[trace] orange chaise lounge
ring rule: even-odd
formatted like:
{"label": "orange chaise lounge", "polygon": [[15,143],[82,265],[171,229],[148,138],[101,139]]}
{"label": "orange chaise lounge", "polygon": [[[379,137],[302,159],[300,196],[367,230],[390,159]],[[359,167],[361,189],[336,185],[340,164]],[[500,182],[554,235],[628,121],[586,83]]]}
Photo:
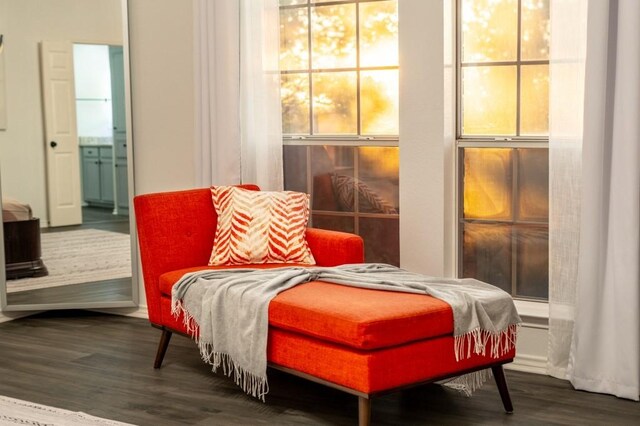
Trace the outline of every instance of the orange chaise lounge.
{"label": "orange chaise lounge", "polygon": [[[449,304],[429,296],[364,289],[314,281],[297,286],[281,293],[270,302],[269,309],[268,360],[270,366],[350,393],[359,397],[359,425],[370,424],[372,397],[403,388],[432,382],[491,367],[506,412],[512,412],[512,407],[502,367],[514,359],[514,348],[497,358],[475,354],[459,361],[455,360],[453,334],[453,314]],[[209,188],[189,190],[135,196],[134,202],[142,267],[150,323],[162,331],[154,365],[160,368],[173,332],[188,335],[182,317],[175,319],[171,312],[171,288],[185,272],[218,267],[208,267],[217,221]],[[363,262],[363,241],[358,235],[308,228],[306,238],[318,266],[328,266]],[[251,266],[254,267],[273,267],[281,264]],[[248,189],[259,189],[251,185],[244,185]]]}

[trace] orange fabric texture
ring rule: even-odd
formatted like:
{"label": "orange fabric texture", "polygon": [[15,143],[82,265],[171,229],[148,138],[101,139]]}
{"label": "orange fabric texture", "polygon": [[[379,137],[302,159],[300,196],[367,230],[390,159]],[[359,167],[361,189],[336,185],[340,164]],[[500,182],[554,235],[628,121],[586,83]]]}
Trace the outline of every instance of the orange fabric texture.
{"label": "orange fabric texture", "polygon": [[373,393],[437,378],[476,367],[492,365],[501,360],[509,360],[515,356],[515,349],[497,359],[488,356],[472,355],[469,359],[455,361],[453,336],[444,336],[378,350],[360,351],[276,328],[270,328],[268,340],[268,358],[269,362],[286,367],[365,393]]}
{"label": "orange fabric texture", "polygon": [[[272,300],[269,307],[269,325],[359,349],[374,349],[397,345],[417,340],[451,334],[453,333],[453,314],[451,308],[447,303],[435,298],[424,295],[364,289],[315,281],[297,286],[281,293]],[[190,268],[163,274],[160,278],[160,288],[162,293],[170,297],[173,284],[186,273],[205,268]],[[263,268],[283,266],[266,264],[254,266]],[[219,267],[209,267],[208,269],[222,269]]]}

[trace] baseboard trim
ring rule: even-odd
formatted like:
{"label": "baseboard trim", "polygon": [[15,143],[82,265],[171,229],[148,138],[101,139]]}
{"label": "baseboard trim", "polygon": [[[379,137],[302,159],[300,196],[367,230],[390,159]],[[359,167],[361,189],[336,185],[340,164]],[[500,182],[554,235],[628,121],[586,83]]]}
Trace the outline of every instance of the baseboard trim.
{"label": "baseboard trim", "polygon": [[21,318],[29,316],[34,315],[41,312],[42,311],[26,311],[24,312],[14,312],[8,313],[0,312],[0,323],[2,323]]}
{"label": "baseboard trim", "polygon": [[98,312],[104,313],[124,316],[144,319],[148,319],[148,311],[146,305],[141,305],[136,308],[124,308],[102,309],[92,309],[93,311]]}
{"label": "baseboard trim", "polygon": [[513,362],[505,365],[505,369],[524,372],[536,374],[547,375],[547,358],[542,356],[528,355],[516,355],[516,356]]}

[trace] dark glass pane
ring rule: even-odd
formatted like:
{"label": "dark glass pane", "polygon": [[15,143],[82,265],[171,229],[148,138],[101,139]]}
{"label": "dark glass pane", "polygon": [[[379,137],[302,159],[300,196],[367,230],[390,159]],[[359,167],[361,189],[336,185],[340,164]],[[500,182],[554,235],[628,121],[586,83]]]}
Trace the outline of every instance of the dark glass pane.
{"label": "dark glass pane", "polygon": [[516,293],[518,296],[548,299],[548,273],[549,269],[548,256],[548,228],[535,226],[527,227],[522,226],[518,228],[517,241],[517,288]]}
{"label": "dark glass pane", "polygon": [[512,159],[513,149],[504,148],[464,148],[463,153],[464,158],[463,165],[463,202],[464,218],[512,220]]}
{"label": "dark glass pane", "polygon": [[385,263],[399,266],[399,220],[396,218],[365,218],[361,217],[359,220],[359,231],[364,241],[365,251],[365,262]]}
{"label": "dark glass pane", "polygon": [[519,162],[518,169],[518,219],[529,221],[542,221],[547,222],[549,215],[549,172],[548,149],[518,149]]}
{"label": "dark glass pane", "polygon": [[463,255],[462,276],[466,278],[474,278],[497,286],[511,294],[512,256],[512,248],[511,225],[492,225],[465,223],[463,227]]}
{"label": "dark glass pane", "polygon": [[307,187],[307,146],[283,146],[284,166],[284,186],[285,190],[295,191],[307,193],[311,193]]}
{"label": "dark glass pane", "polygon": [[321,214],[313,213],[312,216],[312,222],[311,226],[315,228],[340,231],[345,232],[354,233],[355,228],[354,225],[354,218],[351,216],[338,216]]}
{"label": "dark glass pane", "polygon": [[357,184],[358,200],[358,208],[360,212],[372,213],[395,214],[399,213],[399,147],[359,147],[358,163],[359,177]]}
{"label": "dark glass pane", "polygon": [[312,209],[317,210],[340,211],[353,211],[353,197],[355,184],[354,175],[354,147],[332,146],[311,146],[311,167],[313,179]]}

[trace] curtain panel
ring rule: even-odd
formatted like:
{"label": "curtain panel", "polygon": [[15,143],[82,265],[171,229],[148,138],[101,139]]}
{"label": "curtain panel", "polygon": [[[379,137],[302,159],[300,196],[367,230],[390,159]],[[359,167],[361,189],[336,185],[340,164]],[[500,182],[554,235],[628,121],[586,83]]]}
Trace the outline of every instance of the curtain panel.
{"label": "curtain panel", "polygon": [[550,181],[551,226],[550,257],[550,309],[549,374],[570,380],[576,389],[606,393],[638,401],[640,392],[640,119],[640,48],[640,3],[635,0],[572,0],[568,2],[552,2]]}
{"label": "curtain panel", "polygon": [[282,190],[282,143],[278,61],[279,47],[278,0],[196,0],[194,6],[194,47],[196,116],[195,167],[195,181],[198,186],[255,183],[267,190]]}

